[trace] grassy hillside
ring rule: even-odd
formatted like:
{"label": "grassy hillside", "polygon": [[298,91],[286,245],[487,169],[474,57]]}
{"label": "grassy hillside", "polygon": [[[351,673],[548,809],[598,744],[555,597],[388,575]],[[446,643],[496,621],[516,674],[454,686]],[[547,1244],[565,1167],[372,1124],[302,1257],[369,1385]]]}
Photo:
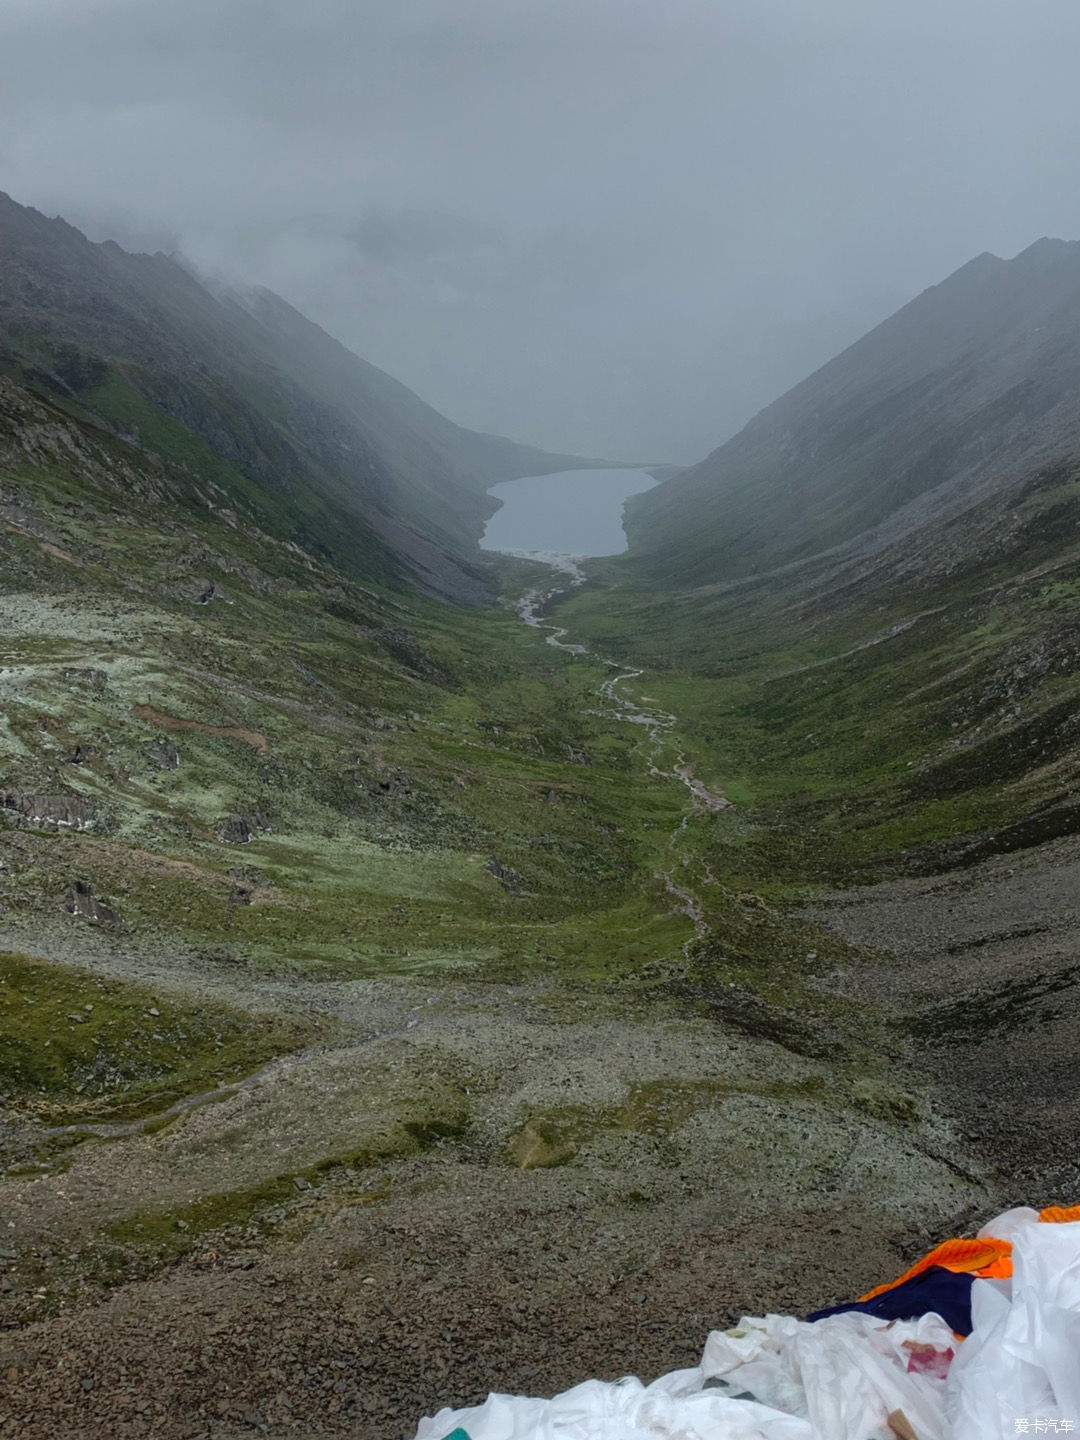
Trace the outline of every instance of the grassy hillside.
{"label": "grassy hillside", "polygon": [[559,616],[610,653],[634,655],[650,667],[649,690],[687,719],[690,744],[703,773],[725,788],[738,807],[725,819],[728,860],[761,880],[864,882],[891,873],[943,869],[970,856],[1073,831],[1080,822],[1072,800],[1080,773],[1080,663],[1075,628],[1080,579],[1080,464],[1065,458],[1032,473],[1026,482],[975,504],[949,524],[927,527],[870,561],[843,565],[825,561],[792,573],[660,597],[627,582],[624,568],[609,562],[592,586],[565,604]]}
{"label": "grassy hillside", "polygon": [[[600,693],[612,670],[602,659],[559,653],[507,609],[472,611],[361,584],[215,503],[208,479],[90,427],[7,380],[0,383],[0,543],[3,547],[0,763],[0,840],[3,849],[1,946],[15,956],[96,966],[134,991],[85,999],[86,979],[58,976],[40,1009],[26,958],[7,962],[38,1027],[11,1031],[6,1083],[23,1106],[48,1115],[152,1113],[210,1077],[232,1078],[299,1044],[327,1044],[336,1032],[312,994],[324,986],[330,1012],[354,984],[474,988],[481,1011],[499,987],[528,987],[557,1009],[591,993],[631,1016],[640,1003],[666,1005],[700,938],[693,902],[715,850],[715,821],[695,808],[672,770],[680,738],[661,732],[655,744]],[[59,1020],[57,1064],[28,1065],[30,1037]],[[156,953],[183,978],[179,999],[148,1003],[162,977],[146,955]],[[107,1088],[75,1089],[97,1044]],[[723,762],[695,727],[703,706],[693,701],[694,745],[710,773]],[[200,1024],[190,1017],[192,973],[213,1003]],[[752,939],[758,919],[737,906],[723,923]],[[507,561],[510,592],[529,582],[530,567]],[[132,1037],[132,1018],[157,1012],[149,1036]],[[188,1036],[187,1072],[177,1071],[176,1035]],[[661,691],[696,685],[689,668]],[[262,1015],[245,1030],[232,1011]],[[861,1064],[855,1044],[836,1064]],[[768,943],[790,944],[776,925]]]}
{"label": "grassy hillside", "polygon": [[[669,1370],[703,1326],[756,1310],[796,1311],[862,1291],[927,1248],[926,1239],[1011,1200],[1067,1200],[1079,1129],[1062,1072],[1071,1048],[1072,955],[971,981],[1002,939],[978,857],[1032,819],[1070,812],[1073,591],[1074,471],[1035,475],[1012,509],[984,507],[869,570],[821,568],[813,584],[740,586],[659,597],[608,561],[557,612],[591,654],[558,651],[509,608],[455,607],[369,580],[264,525],[205,452],[159,457],[4,379],[0,391],[0,1179],[8,1242],[0,1262],[1,1365],[19,1422],[78,1403],[82,1434],[123,1434],[136,1373],[145,1422],[178,1440],[213,1415],[366,1440],[444,1400],[450,1373],[466,1399],[500,1382],[490,1355],[545,1391],[601,1366]],[[953,955],[915,956],[910,985],[877,931],[847,934],[824,891],[839,882],[939,873],[971,852],[972,906],[993,921]],[[513,601],[550,572],[507,560],[492,578]],[[612,698],[613,657],[644,668],[615,692],[660,719],[649,731]],[[1032,1122],[1028,1024],[1062,1061],[1043,1064]],[[698,803],[681,777],[688,765],[733,808]],[[981,525],[998,562],[975,564],[968,542]],[[964,1108],[967,1093],[993,1104],[992,1133]],[[1006,1042],[1003,1062],[986,1047],[986,1015]],[[948,905],[920,892],[904,914]]]}
{"label": "grassy hillside", "polygon": [[[561,595],[549,569],[504,558],[477,580],[501,606],[450,605],[400,583],[431,561],[425,590],[444,590],[450,532],[416,531],[378,468],[355,512],[332,446],[351,443],[329,407],[298,423],[293,381],[239,367],[227,392],[178,357],[164,380],[130,349],[122,359],[24,336],[0,380],[0,1195],[8,1227],[0,1262],[1,1366],[18,1422],[80,1406],[80,1434],[205,1433],[207,1424],[371,1438],[455,1393],[480,1398],[494,1383],[491,1346],[527,1387],[551,1391],[601,1367],[665,1370],[683,1361],[686,1337],[748,1311],[797,1312],[860,1292],[993,1208],[1075,1199],[1080,1119],[1070,1068],[1080,1034],[1080,934],[1068,898],[1080,881],[1080,703],[1076,619],[1080,582],[1080,468],[1059,431],[1053,457],[996,470],[887,532],[774,570],[685,585],[656,550],[589,564],[586,584]],[[265,300],[248,318],[292,330],[296,367],[319,369],[324,342]],[[371,443],[407,468],[433,437],[390,428]],[[521,605],[568,629],[569,650],[522,622]],[[364,380],[347,358],[318,387]],[[380,414],[408,404],[382,376]],[[703,525],[703,576],[720,551]]]}
{"label": "grassy hillside", "polygon": [[[262,962],[343,974],[462,965],[517,974],[568,962],[586,972],[620,947],[622,932],[672,924],[662,913],[649,920],[649,830],[678,820],[678,798],[659,784],[643,789],[630,757],[631,739],[610,720],[578,713],[605,672],[525,643],[520,622],[506,612],[471,613],[358,585],[204,498],[205,480],[84,427],[10,384],[4,386],[4,612],[2,788],[14,794],[67,798],[91,817],[84,828],[19,829],[15,839],[28,858],[5,875],[9,907],[26,902],[56,904],[76,875],[123,912],[124,923],[226,944],[238,937]],[[483,959],[460,954],[463,934]],[[261,876],[246,887],[233,870]],[[491,874],[493,860],[515,879]]]}

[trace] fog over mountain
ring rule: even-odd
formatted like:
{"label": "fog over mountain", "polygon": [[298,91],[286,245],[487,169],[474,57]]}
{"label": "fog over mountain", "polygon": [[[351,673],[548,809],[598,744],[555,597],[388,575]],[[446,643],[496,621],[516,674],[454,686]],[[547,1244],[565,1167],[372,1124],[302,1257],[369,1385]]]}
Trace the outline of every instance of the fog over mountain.
{"label": "fog over mountain", "polygon": [[204,266],[268,286],[462,424],[577,453],[695,462],[768,402],[941,276],[986,249],[1008,258],[1042,235],[1080,235],[1080,192],[1072,181],[1080,101],[1072,74],[1080,17],[1068,0],[917,0],[904,7],[867,6],[851,0],[753,5],[727,0],[672,0],[663,6],[619,0],[463,0],[388,6],[372,0],[232,0],[226,7],[203,0],[10,0],[0,20],[4,74],[0,188],[127,248],[181,250]]}

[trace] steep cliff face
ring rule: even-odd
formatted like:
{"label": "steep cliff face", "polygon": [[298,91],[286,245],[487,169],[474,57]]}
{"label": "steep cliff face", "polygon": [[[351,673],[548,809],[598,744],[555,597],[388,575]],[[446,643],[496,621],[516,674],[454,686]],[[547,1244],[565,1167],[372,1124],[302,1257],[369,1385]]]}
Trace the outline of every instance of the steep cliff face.
{"label": "steep cliff face", "polygon": [[875,548],[915,529],[933,515],[955,514],[974,500],[1027,474],[1033,466],[1080,443],[1080,244],[1043,239],[1008,262],[985,253],[925,293],[758,415],[744,430],[696,466],[633,501],[628,522],[640,572],[664,585],[701,584],[756,574],[840,547]]}
{"label": "steep cliff face", "polygon": [[5,257],[0,280],[0,324],[11,371],[19,378],[105,420],[121,433],[213,480],[271,531],[320,551],[365,578],[407,581],[430,592],[468,601],[483,598],[488,584],[477,564],[476,544],[494,504],[483,492],[494,481],[569,467],[582,462],[462,429],[431,408],[404,386],[354,355],[270,291],[234,292],[206,284],[167,255],[130,255],[111,242],[95,245],[72,227],[0,196],[0,243]]}

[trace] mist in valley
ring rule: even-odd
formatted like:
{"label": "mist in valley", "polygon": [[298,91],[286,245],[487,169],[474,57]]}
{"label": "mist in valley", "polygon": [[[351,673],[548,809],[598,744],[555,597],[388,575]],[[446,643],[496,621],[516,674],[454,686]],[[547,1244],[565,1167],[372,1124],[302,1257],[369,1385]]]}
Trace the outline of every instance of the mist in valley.
{"label": "mist in valley", "polygon": [[752,5],[736,0],[676,0],[663,6],[620,0],[462,0],[458,3],[327,0],[300,8],[281,0],[139,4],[126,0],[18,0],[4,7],[1,183],[14,197],[132,249],[178,251],[212,272],[269,287],[460,423],[562,452],[634,463],[695,462],[759,409],[927,286],[985,249],[1008,257],[1042,235],[1080,235],[1073,141],[1080,115],[1072,69],[1080,18],[1068,0],[957,0],[882,8],[848,0]]}

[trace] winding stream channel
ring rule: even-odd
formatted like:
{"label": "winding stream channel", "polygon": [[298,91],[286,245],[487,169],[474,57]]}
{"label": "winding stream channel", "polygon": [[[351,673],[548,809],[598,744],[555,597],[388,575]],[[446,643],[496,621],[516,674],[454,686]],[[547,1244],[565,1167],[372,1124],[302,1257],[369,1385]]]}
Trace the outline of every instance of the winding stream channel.
{"label": "winding stream channel", "polygon": [[[693,856],[679,845],[691,814],[698,812],[717,812],[731,807],[731,801],[696,777],[683,751],[677,751],[674,761],[665,769],[660,762],[665,740],[670,739],[678,723],[677,715],[660,709],[643,697],[641,704],[628,698],[618,688],[642,675],[644,671],[601,656],[593,657],[616,672],[603,681],[597,692],[621,720],[642,727],[650,738],[648,770],[651,775],[680,783],[688,791],[690,803],[669,839],[669,848],[680,852],[670,868],[655,872],[682,912],[693,924],[693,935],[683,945],[684,960],[689,958],[690,945],[710,933],[702,904],[687,883],[678,883],[676,869],[688,870]],[[543,619],[543,611],[554,599],[569,593],[587,579],[579,564],[588,557],[554,552],[517,550],[503,552],[527,560],[548,565],[557,577],[557,583],[530,588],[513,606],[526,625],[547,632],[546,644],[574,655],[591,654],[585,645],[567,640],[568,628]]]}

